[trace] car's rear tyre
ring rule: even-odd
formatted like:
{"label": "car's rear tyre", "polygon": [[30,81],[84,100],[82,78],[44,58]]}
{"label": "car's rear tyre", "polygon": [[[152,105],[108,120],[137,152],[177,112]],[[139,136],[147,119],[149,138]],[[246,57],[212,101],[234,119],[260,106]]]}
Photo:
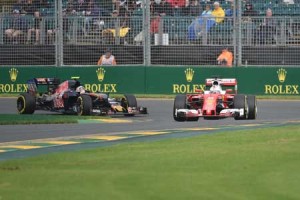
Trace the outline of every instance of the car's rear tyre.
{"label": "car's rear tyre", "polygon": [[19,95],[17,99],[17,109],[19,114],[33,114],[35,110],[36,104],[35,97],[34,97],[28,93],[23,93]]}
{"label": "car's rear tyre", "polygon": [[77,114],[81,116],[87,115],[91,115],[92,111],[92,100],[90,96],[88,95],[80,95],[77,99]]}
{"label": "car's rear tyre", "polygon": [[247,99],[246,95],[236,95],[234,98],[234,108],[240,109],[244,109],[244,115],[242,116],[235,116],[234,119],[237,120],[243,120],[248,118],[248,108]]}
{"label": "car's rear tyre", "polygon": [[257,101],[255,96],[254,95],[250,95],[248,96],[247,96],[248,112],[248,119],[256,119],[257,117]]}
{"label": "car's rear tyre", "polygon": [[186,95],[177,95],[175,98],[174,102],[173,111],[173,117],[175,121],[182,122],[187,120],[188,119],[184,116],[182,116],[176,115],[176,110],[179,109],[185,109],[187,108],[186,101]]}
{"label": "car's rear tyre", "polygon": [[[137,108],[137,101],[135,96],[131,94],[126,94],[124,95],[125,99],[125,103],[124,101],[125,106],[123,106],[127,111],[128,112],[128,107],[129,107],[133,108],[131,107]],[[123,115],[127,116],[133,116],[136,114],[129,113],[128,113],[127,113]]]}

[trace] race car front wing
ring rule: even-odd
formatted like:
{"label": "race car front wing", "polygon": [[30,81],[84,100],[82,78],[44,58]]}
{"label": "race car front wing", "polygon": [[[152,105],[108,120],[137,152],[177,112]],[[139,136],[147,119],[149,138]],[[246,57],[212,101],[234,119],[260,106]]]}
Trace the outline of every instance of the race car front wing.
{"label": "race car front wing", "polygon": [[197,109],[176,109],[175,114],[176,117],[184,117],[188,118],[197,117],[218,117],[222,118],[231,117],[242,117],[246,114],[245,113],[244,109],[238,109],[234,108],[236,109],[224,109],[219,112],[221,113],[208,115],[203,114],[202,110],[201,109],[195,110]]}

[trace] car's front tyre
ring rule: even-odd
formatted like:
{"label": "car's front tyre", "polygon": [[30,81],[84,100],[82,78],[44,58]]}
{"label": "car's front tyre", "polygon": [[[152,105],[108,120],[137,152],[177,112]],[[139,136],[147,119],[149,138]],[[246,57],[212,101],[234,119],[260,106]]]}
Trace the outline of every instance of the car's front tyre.
{"label": "car's front tyre", "polygon": [[80,116],[87,115],[91,115],[92,111],[92,100],[90,96],[88,95],[80,95],[77,99],[77,114]]}

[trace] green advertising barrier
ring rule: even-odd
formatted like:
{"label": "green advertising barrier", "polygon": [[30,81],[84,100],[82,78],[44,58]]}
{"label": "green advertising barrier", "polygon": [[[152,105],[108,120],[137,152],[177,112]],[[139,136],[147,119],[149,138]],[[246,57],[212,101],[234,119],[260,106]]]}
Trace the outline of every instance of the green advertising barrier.
{"label": "green advertising barrier", "polygon": [[126,67],[71,67],[44,67],[4,67],[0,68],[0,93],[19,93],[27,91],[26,81],[34,77],[57,77],[62,80],[69,79],[73,77],[77,77],[87,90],[95,92],[99,91],[113,93],[155,94],[167,94],[192,93],[199,89],[204,89],[204,83],[206,78],[217,76],[225,78],[237,78],[238,82],[238,89],[240,93],[263,95],[299,95],[300,91],[299,86],[300,68],[274,67],[223,68],[217,67],[146,67],[142,66]]}
{"label": "green advertising barrier", "polygon": [[150,94],[167,94],[190,93],[194,93],[198,89],[204,90],[205,85],[204,84],[206,78],[214,77],[218,76],[232,78],[236,77],[236,70],[233,68],[228,69],[228,68],[215,68],[186,67],[147,67],[146,70],[146,92]]}
{"label": "green advertising barrier", "polygon": [[273,68],[237,68],[237,78],[239,85],[239,91],[247,94],[270,95],[299,95],[300,91],[299,84],[300,86],[300,68],[292,68],[277,67]]}
{"label": "green advertising barrier", "polygon": [[0,93],[19,93],[26,92],[27,88],[26,81],[34,77],[56,77],[57,75],[56,68],[54,67],[1,67],[0,70]]}
{"label": "green advertising barrier", "polygon": [[139,67],[75,67],[77,68],[71,67],[67,67],[57,68],[59,76],[62,80],[66,79],[70,79],[72,77],[79,77],[80,82],[84,85],[86,89],[95,92],[99,91],[107,93],[135,93],[142,94],[146,93],[145,88],[145,66]]}
{"label": "green advertising barrier", "polygon": [[146,69],[146,92],[150,94],[165,94],[188,93],[193,93],[197,89],[204,89],[205,79],[218,76],[224,78],[236,78],[238,82],[238,89],[239,93],[263,95],[299,95],[300,91],[299,85],[300,83],[300,68],[267,67],[237,68],[220,68],[212,67],[208,68],[194,67],[150,67]]}

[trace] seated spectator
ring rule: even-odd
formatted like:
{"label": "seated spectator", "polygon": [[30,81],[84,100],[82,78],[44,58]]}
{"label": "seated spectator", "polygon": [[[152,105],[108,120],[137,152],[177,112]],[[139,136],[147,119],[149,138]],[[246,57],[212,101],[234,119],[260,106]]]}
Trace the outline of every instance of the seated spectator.
{"label": "seated spectator", "polygon": [[232,67],[233,61],[233,53],[228,50],[228,48],[224,48],[226,49],[223,49],[221,54],[219,55],[217,59],[218,65],[230,67]]}
{"label": "seated spectator", "polygon": [[139,2],[135,0],[129,0],[127,7],[127,9],[129,13],[130,16],[133,12],[138,6],[137,6]]}
{"label": "seated spectator", "polygon": [[283,0],[283,3],[290,4],[294,4],[294,0]]}
{"label": "seated spectator", "polygon": [[[46,42],[48,44],[53,44],[55,41],[55,33],[56,35],[55,22],[52,20],[45,20],[45,26]],[[65,24],[65,17],[63,20],[63,24],[64,32],[67,32],[64,26]]]}
{"label": "seated spectator", "polygon": [[20,11],[18,10],[14,10],[13,13],[12,22],[9,28],[10,29],[5,30],[5,34],[8,39],[12,42],[14,43],[18,43],[20,39],[20,37],[27,29],[27,24],[23,16],[20,16]]}
{"label": "seated spectator", "polygon": [[222,23],[224,21],[225,13],[223,9],[221,7],[219,2],[214,2],[214,10],[212,12],[212,16],[216,17],[215,18],[216,23],[219,24],[217,23]]}
{"label": "seated spectator", "polygon": [[198,1],[199,0],[190,0],[188,5],[185,9],[185,15],[192,16],[199,16],[199,15],[202,11],[201,7]]}
{"label": "seated spectator", "polygon": [[78,0],[77,4],[75,6],[76,12],[80,14],[83,14],[87,8],[87,2],[84,0]]}
{"label": "seated spectator", "polygon": [[277,23],[276,19],[274,19],[272,14],[272,10],[270,8],[266,10],[266,16],[263,21],[261,25],[264,26],[269,27],[273,29],[275,29],[277,25]]}
{"label": "seated spectator", "polygon": [[259,43],[262,44],[269,43],[269,42],[273,43],[273,40],[277,30],[277,20],[273,18],[272,11],[269,7],[266,11],[266,16],[263,20],[261,24],[259,26],[257,30],[257,34],[256,35]]}
{"label": "seated spectator", "polygon": [[183,15],[183,12],[186,5],[186,0],[167,0],[168,4],[169,2],[173,10],[173,14],[176,16],[180,16]]}
{"label": "seated spectator", "polygon": [[32,0],[27,0],[22,9],[23,10],[27,13],[25,14],[28,14],[33,15],[35,10],[38,9],[34,7],[36,6],[34,5]]}
{"label": "seated spectator", "polygon": [[78,4],[72,0],[68,0],[67,4],[67,8],[63,11],[65,12],[69,15],[80,14],[84,14],[84,13],[86,9],[87,5],[84,1],[85,0],[81,0],[83,1],[82,7],[83,5],[84,9],[79,11],[78,7],[82,4],[78,3]]}
{"label": "seated spectator", "polygon": [[44,8],[49,7],[48,0],[34,0],[32,1],[34,9],[40,8]]}
{"label": "seated spectator", "polygon": [[159,33],[159,28],[161,21],[161,17],[159,13],[155,13],[155,15],[154,19],[151,20],[150,27],[150,33],[152,34]]}
{"label": "seated spectator", "polygon": [[84,24],[83,31],[85,36],[87,36],[90,31],[91,24],[93,21],[93,17],[100,16],[101,16],[100,10],[94,2],[93,0],[89,0],[88,4],[87,2],[87,7],[83,14],[86,16],[84,20]]}
{"label": "seated spectator", "polygon": [[253,9],[253,5],[251,3],[247,3],[245,6],[245,9],[242,15],[242,16],[246,16],[250,17],[254,16],[258,16],[258,12]]}
{"label": "seated spectator", "polygon": [[177,8],[181,8],[185,7],[186,3],[186,0],[165,0],[172,6],[170,7]]}
{"label": "seated spectator", "polygon": [[110,66],[115,65],[117,64],[115,58],[112,54],[111,50],[108,48],[105,52],[105,54],[101,56],[97,63],[97,65],[99,65],[104,66],[102,65]]}
{"label": "seated spectator", "polygon": [[23,0],[17,0],[17,2],[13,5],[12,10],[18,10],[19,11],[23,9],[24,5]]}
{"label": "seated spectator", "polygon": [[230,6],[229,8],[225,10],[225,17],[227,17],[226,20],[228,22],[234,23],[233,22],[234,15],[236,17],[238,17],[238,13],[239,13],[238,9],[235,9],[234,7],[234,3],[230,1]]}
{"label": "seated spectator", "polygon": [[204,31],[208,32],[211,27],[215,25],[215,20],[212,16],[212,12],[211,8],[209,4],[207,4],[204,11],[202,12],[201,16],[192,22],[190,26],[189,24],[188,31],[188,38],[189,40],[193,40],[197,39],[198,35],[200,35],[203,33],[203,29],[206,22],[206,30]]}
{"label": "seated spectator", "polygon": [[34,20],[33,27],[32,27],[28,30],[27,37],[27,43],[30,43],[32,35],[32,33],[35,33],[35,44],[38,44],[39,43],[40,35],[40,25],[42,18],[41,19],[39,11],[35,11],[34,14]]}
{"label": "seated spectator", "polygon": [[[232,3],[230,3],[230,7],[229,8],[225,10],[225,16],[228,17],[233,17],[234,15],[234,4]],[[237,13],[236,11],[235,13]]]}
{"label": "seated spectator", "polygon": [[[129,20],[128,13],[125,11],[124,11],[121,16],[117,10],[114,10],[111,15],[112,15],[112,17],[108,19],[105,20],[104,24],[105,28],[102,32],[102,36],[104,40],[103,39],[104,42],[112,44],[115,40],[115,37],[118,35],[121,39],[122,37],[122,42],[126,43],[125,38],[126,37],[128,36],[129,30],[130,30],[128,20]],[[116,31],[118,30],[119,32]]]}
{"label": "seated spectator", "polygon": [[153,13],[157,13],[161,15],[162,16],[166,15],[169,16],[173,15],[172,8],[170,4],[165,0],[155,0],[153,4]]}

